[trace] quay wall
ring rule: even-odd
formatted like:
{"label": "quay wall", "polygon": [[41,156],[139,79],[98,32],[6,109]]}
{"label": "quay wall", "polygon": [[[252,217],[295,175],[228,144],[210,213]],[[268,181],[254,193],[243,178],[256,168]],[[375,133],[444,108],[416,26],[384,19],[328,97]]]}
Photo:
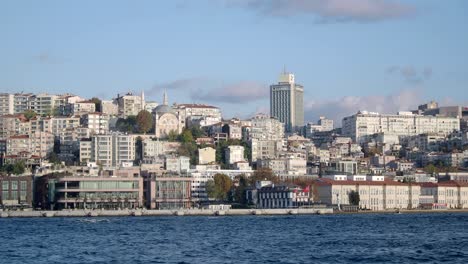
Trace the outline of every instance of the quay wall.
{"label": "quay wall", "polygon": [[221,210],[199,209],[173,210],[151,210],[141,209],[134,210],[130,209],[116,210],[72,210],[50,211],[4,211],[0,212],[0,218],[19,217],[102,217],[125,216],[230,216],[253,215],[287,215],[310,214],[329,214],[333,213],[333,208],[328,208],[312,209],[308,208],[304,209],[300,208],[300,209],[295,208],[293,209],[237,209]]}

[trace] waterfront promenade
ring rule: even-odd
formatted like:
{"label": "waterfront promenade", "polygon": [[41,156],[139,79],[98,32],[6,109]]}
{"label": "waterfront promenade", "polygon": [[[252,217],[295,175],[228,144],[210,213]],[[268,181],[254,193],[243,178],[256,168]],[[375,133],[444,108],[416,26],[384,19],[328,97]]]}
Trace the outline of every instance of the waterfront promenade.
{"label": "waterfront promenade", "polygon": [[327,208],[314,209],[308,208],[291,208],[289,209],[237,209],[221,210],[199,209],[173,210],[155,210],[137,209],[109,210],[72,210],[50,211],[6,211],[0,212],[0,217],[4,218],[11,217],[101,217],[124,216],[227,216],[250,215],[287,215],[310,214],[329,214],[333,213],[333,208]]}

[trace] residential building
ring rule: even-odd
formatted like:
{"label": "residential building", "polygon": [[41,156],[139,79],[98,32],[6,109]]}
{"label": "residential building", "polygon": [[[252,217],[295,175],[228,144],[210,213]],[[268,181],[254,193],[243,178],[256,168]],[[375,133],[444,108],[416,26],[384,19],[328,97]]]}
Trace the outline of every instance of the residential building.
{"label": "residential building", "polygon": [[6,115],[10,115],[14,114],[14,96],[13,94],[5,93],[0,93],[0,116]]}
{"label": "residential building", "polygon": [[244,148],[243,146],[231,145],[233,146],[228,146],[225,153],[226,163],[230,165],[240,161],[245,161],[244,154]]}
{"label": "residential building", "polygon": [[190,169],[190,158],[188,157],[183,156],[175,157],[166,156],[165,161],[165,167],[166,171],[179,174],[188,172]]}
{"label": "residential building", "polygon": [[151,164],[157,161],[160,155],[166,155],[175,154],[177,150],[180,146],[180,143],[178,142],[161,141],[154,138],[146,138],[142,140],[143,150],[142,148],[143,156],[143,163],[147,164]]}
{"label": "residential building", "polygon": [[216,162],[216,151],[215,149],[210,147],[208,147],[204,148],[198,149],[198,164],[202,165],[205,164],[212,164]]}
{"label": "residential building", "polygon": [[91,134],[107,134],[109,131],[109,120],[110,118],[108,114],[96,112],[91,112],[93,113],[87,113],[82,116],[81,120],[81,124],[85,127],[89,129]]}
{"label": "residential building", "polygon": [[23,113],[27,110],[30,110],[31,108],[31,104],[35,97],[36,96],[31,93],[15,93],[14,96],[14,112],[15,114],[19,114]]}
{"label": "residential building", "polygon": [[133,93],[128,93],[125,95],[121,95],[123,96],[118,95],[115,101],[118,107],[118,116],[121,118],[126,118],[129,116],[137,116],[140,111],[145,109],[145,102],[144,93],[142,92],[140,96],[136,95],[131,94]]}
{"label": "residential building", "polygon": [[12,115],[6,115],[0,116],[0,138],[6,139],[7,138],[14,135],[20,135],[29,134],[31,131],[31,127],[30,123],[25,117],[23,114],[16,114]]}
{"label": "residential building", "polygon": [[89,101],[83,101],[77,102],[70,104],[69,105],[71,109],[70,114],[73,115],[83,115],[88,113],[92,113],[96,112],[96,111],[95,103],[92,101],[87,100]]}
{"label": "residential building", "polygon": [[270,116],[277,118],[281,122],[285,124],[285,128],[287,132],[291,132],[303,126],[304,122],[304,106],[303,99],[304,89],[302,85],[296,83],[295,80],[294,74],[283,72],[280,76],[278,83],[270,86]]}
{"label": "residential building", "polygon": [[[129,163],[133,163],[136,157],[135,154],[135,139],[132,135],[128,135],[117,133],[111,133],[113,134],[99,135],[95,135],[92,137],[91,150],[91,155],[90,162],[95,162],[105,167],[118,167],[124,164]],[[86,154],[85,145],[87,148],[87,144],[83,144],[83,149],[80,144],[80,150],[84,150]]]}
{"label": "residential building", "polygon": [[109,101],[103,100],[101,102],[101,112],[106,114],[110,116],[117,116],[119,113],[119,108],[117,102],[113,101]]}

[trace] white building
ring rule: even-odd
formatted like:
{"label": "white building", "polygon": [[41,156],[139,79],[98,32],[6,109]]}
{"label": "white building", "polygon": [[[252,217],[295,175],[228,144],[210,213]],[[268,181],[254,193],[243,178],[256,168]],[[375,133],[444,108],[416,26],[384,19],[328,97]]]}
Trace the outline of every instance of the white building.
{"label": "white building", "polygon": [[390,133],[399,136],[411,136],[426,133],[438,133],[446,135],[456,131],[460,130],[460,120],[457,118],[449,117],[431,116],[415,115],[410,112],[400,112],[396,115],[374,113],[363,111],[354,115],[344,118],[342,122],[342,133],[345,135],[350,137],[357,142],[360,142],[367,136],[378,133]]}
{"label": "white building", "polygon": [[244,148],[245,147],[241,146],[232,145],[227,147],[225,155],[226,159],[226,162],[230,165],[240,161],[245,161],[244,154]]}
{"label": "white building", "polygon": [[12,114],[14,114],[14,96],[13,94],[5,93],[0,93],[0,116]]}
{"label": "white building", "polygon": [[118,106],[118,116],[122,118],[126,118],[129,116],[137,116],[140,111],[145,109],[145,101],[144,94],[142,91],[141,95],[133,95],[132,93],[128,93],[125,95],[121,95],[123,96],[118,95],[115,101]]}
{"label": "white building", "polygon": [[[111,133],[113,134],[101,135],[95,135],[92,137],[90,161],[96,163],[105,167],[118,167],[125,163],[133,163],[136,157],[135,154],[135,137],[131,135],[127,135],[118,133]],[[80,148],[81,151],[81,145]]]}
{"label": "white building", "polygon": [[171,157],[167,156],[165,160],[165,167],[166,171],[180,174],[183,173],[187,173],[190,169],[190,158],[188,157],[183,156],[175,157]]}
{"label": "white building", "polygon": [[118,109],[118,105],[116,101],[110,101],[102,100],[101,103],[101,112],[109,115],[110,116],[117,116],[119,112]]}
{"label": "white building", "polygon": [[83,126],[89,129],[91,134],[105,134],[109,132],[109,119],[110,119],[109,115],[105,114],[106,113],[92,112],[94,113],[88,113],[86,114],[81,118],[81,122]]}

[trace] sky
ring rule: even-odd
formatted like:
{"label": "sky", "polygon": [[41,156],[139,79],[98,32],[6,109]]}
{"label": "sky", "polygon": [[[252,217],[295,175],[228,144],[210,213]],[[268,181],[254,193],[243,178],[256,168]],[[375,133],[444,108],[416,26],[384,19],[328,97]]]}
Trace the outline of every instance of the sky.
{"label": "sky", "polygon": [[221,107],[224,117],[249,117],[257,113],[269,113],[269,85],[277,82],[279,74],[285,69],[295,74],[296,81],[305,87],[304,105],[306,122],[316,122],[319,116],[326,116],[335,120],[338,127],[342,117],[364,110],[388,113],[415,108],[420,104],[434,99],[442,105],[468,105],[468,0],[416,0],[266,0],[128,1],[58,1],[14,1],[0,0],[0,92],[71,93],[88,98],[95,96],[105,99],[110,99],[121,93],[145,91],[146,99],[161,103],[163,90],[167,91],[170,103],[202,103]]}

